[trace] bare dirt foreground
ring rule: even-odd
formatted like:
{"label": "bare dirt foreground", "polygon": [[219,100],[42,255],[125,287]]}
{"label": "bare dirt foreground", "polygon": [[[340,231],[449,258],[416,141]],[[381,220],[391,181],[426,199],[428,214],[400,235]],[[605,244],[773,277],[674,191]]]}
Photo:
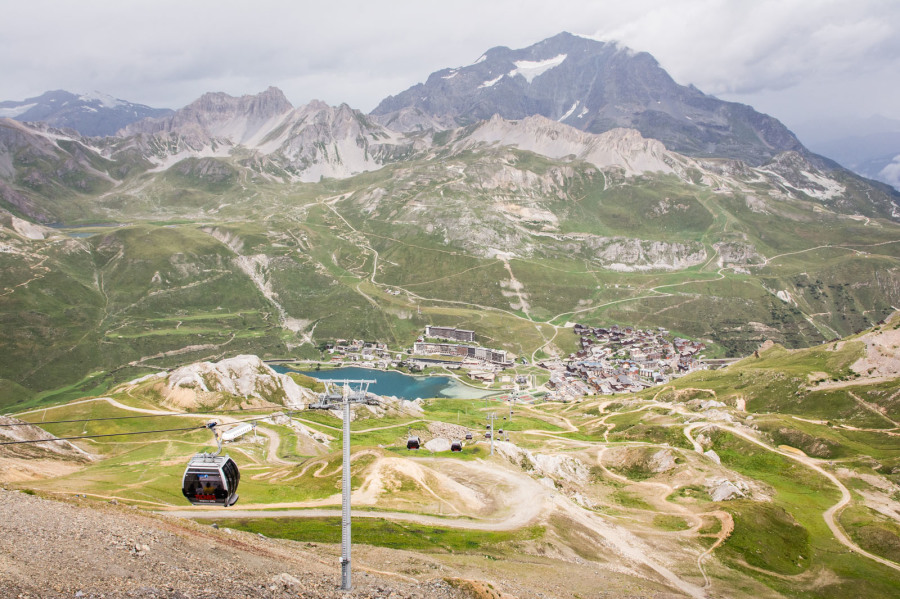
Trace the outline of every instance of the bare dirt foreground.
{"label": "bare dirt foreground", "polygon": [[312,598],[427,597],[451,599],[478,596],[448,584],[437,570],[431,577],[383,576],[356,564],[354,568],[354,591],[339,592],[339,552],[337,547],[287,542],[224,529],[218,530],[185,520],[148,515],[129,507],[74,500],[62,502],[0,488],[0,598],[126,598],[149,599]]}

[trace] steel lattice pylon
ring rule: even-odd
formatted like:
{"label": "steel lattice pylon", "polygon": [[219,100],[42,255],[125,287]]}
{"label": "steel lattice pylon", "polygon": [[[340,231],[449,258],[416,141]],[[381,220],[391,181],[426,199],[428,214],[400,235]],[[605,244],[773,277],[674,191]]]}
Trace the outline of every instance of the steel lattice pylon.
{"label": "steel lattice pylon", "polygon": [[351,590],[351,484],[350,461],[350,403],[379,403],[368,399],[368,386],[377,382],[376,380],[356,380],[344,379],[324,381],[326,388],[325,392],[321,394],[318,402],[309,406],[310,409],[329,409],[341,405],[343,409],[343,443],[342,476],[341,570],[341,590]]}

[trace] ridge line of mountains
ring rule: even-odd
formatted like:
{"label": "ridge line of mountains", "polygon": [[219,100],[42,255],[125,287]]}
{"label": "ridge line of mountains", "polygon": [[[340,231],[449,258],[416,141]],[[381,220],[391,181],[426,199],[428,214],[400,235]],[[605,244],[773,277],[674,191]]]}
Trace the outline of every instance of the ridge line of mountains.
{"label": "ridge line of mountains", "polygon": [[[313,182],[326,178],[345,178],[422,154],[456,131],[497,128],[498,120],[527,123],[514,140],[519,147],[556,159],[564,157],[557,142],[548,153],[532,140],[522,139],[521,131],[530,127],[546,139],[568,138],[573,155],[583,158],[600,137],[622,129],[636,130],[641,138],[660,141],[666,151],[701,161],[708,159],[737,160],[751,168],[780,172],[788,162],[800,169],[787,178],[814,195],[829,194],[821,179],[853,177],[855,185],[876,187],[875,210],[856,205],[858,214],[896,217],[899,194],[887,186],[861,179],[831,160],[809,151],[781,122],[746,105],[722,101],[689,86],[678,85],[649,54],[563,32],[524,49],[492,48],[470,65],[433,72],[426,81],[385,99],[368,115],[343,104],[335,108],[317,100],[295,108],[278,88],[271,87],[260,94],[234,97],[224,93],[207,93],[177,112],[153,109],[97,94],[82,96],[56,91],[20,103],[0,102],[0,115],[45,122],[27,128],[8,125],[0,129],[0,142],[10,151],[45,146],[39,153],[57,153],[45,145],[61,135],[108,160],[129,163],[112,171],[85,164],[86,155],[58,156],[78,192],[98,186],[85,179],[120,180],[126,173],[165,171],[178,164],[181,172],[222,181],[237,175],[217,160],[239,155],[242,165],[272,180]],[[23,175],[8,165],[0,170],[0,199],[16,213],[41,222],[59,221],[66,215],[28,207],[31,188],[52,185],[41,172]],[[81,138],[65,128],[78,128],[86,135],[102,130],[106,138]],[[629,173],[642,172],[621,160],[596,165],[620,164]],[[496,132],[492,143],[502,143],[508,135]],[[571,128],[585,133],[577,142]],[[645,162],[649,170],[656,170],[653,159]],[[182,163],[186,159],[202,160],[202,164]],[[59,133],[47,127],[65,127]],[[814,173],[814,182],[803,173]],[[548,121],[533,127],[542,118]]]}
{"label": "ridge line of mountains", "polygon": [[[820,168],[833,169],[838,164],[809,151],[783,123],[746,105],[719,100],[691,86],[678,85],[650,54],[564,32],[523,49],[491,48],[471,65],[432,72],[426,81],[381,101],[367,116],[345,104],[333,108],[315,100],[295,109],[302,114],[294,122],[327,108],[340,117],[342,112],[383,126],[390,132],[437,131],[470,125],[497,116],[511,121],[539,115],[590,133],[603,133],[620,127],[638,130],[644,137],[661,141],[669,150],[694,157],[735,158],[757,167],[784,151],[796,151]],[[120,136],[190,129],[189,137],[204,129],[213,136],[226,132],[216,126],[223,113],[247,114],[247,126],[260,131],[264,125],[287,126],[268,122],[294,108],[279,89],[271,87],[260,95],[235,98],[223,93],[208,93],[179,111],[152,108],[98,94],[78,95],[59,90],[19,102],[0,102],[0,116],[24,122],[43,122],[55,128],[72,129],[86,136]],[[260,140],[245,130],[242,137],[230,141],[241,144]]]}

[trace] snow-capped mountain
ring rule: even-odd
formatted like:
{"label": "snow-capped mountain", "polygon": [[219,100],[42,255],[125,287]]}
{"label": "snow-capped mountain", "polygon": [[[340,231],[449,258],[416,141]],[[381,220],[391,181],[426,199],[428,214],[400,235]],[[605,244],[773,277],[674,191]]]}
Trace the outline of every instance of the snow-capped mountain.
{"label": "snow-capped mountain", "polygon": [[523,49],[514,50],[504,47],[491,48],[471,65],[444,69],[429,76],[426,82],[383,100],[371,114],[380,121],[398,129],[411,130],[429,123],[464,125],[489,119],[496,114],[506,119],[521,119],[536,114],[594,134],[622,127],[637,129],[645,137],[662,141],[668,149],[692,156],[738,158],[753,164],[761,164],[782,151],[808,152],[790,131],[775,118],[759,113],[748,106],[719,100],[694,88],[677,84],[649,53],[636,52],[614,43],[605,43],[567,33],[563,33]]}
{"label": "snow-capped mountain", "polygon": [[97,92],[80,95],[58,89],[21,101],[0,101],[0,117],[12,118],[22,122],[44,122],[56,128],[71,128],[86,136],[108,136],[131,123],[149,117],[158,117],[171,114],[172,110],[153,108],[145,105],[133,103]]}

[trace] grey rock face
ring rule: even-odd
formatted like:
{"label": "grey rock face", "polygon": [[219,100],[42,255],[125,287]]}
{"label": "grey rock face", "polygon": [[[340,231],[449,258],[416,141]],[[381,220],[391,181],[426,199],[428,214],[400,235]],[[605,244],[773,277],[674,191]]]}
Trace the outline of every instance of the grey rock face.
{"label": "grey rock face", "polygon": [[439,71],[430,75],[426,82],[382,101],[372,113],[382,122],[398,127],[420,125],[424,119],[409,120],[410,112],[431,117],[436,122],[452,121],[460,126],[491,118],[495,113],[506,119],[519,119],[534,115],[541,115],[589,132],[600,133],[619,127],[635,128],[644,136],[662,141],[668,149],[689,155],[738,158],[755,165],[761,164],[780,152],[791,150],[808,153],[794,135],[780,122],[745,105],[721,101],[693,87],[677,84],[650,54],[634,52],[617,44],[600,42],[563,33],[523,49],[493,48],[472,65]]}

